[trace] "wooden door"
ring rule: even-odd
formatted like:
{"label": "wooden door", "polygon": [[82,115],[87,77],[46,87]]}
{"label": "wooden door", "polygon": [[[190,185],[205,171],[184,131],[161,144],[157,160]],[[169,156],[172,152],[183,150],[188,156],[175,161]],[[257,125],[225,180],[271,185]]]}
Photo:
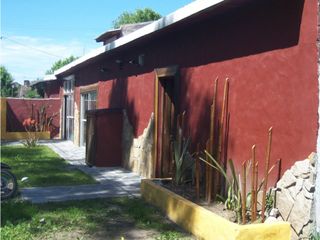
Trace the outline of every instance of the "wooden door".
{"label": "wooden door", "polygon": [[80,109],[80,146],[86,146],[86,136],[87,130],[86,132],[87,124],[87,118],[86,113],[88,110],[92,110],[96,109],[96,95],[97,95],[96,91],[92,91],[84,93],[81,94]]}
{"label": "wooden door", "polygon": [[94,113],[87,115],[87,126],[85,130],[86,130],[86,164],[90,166],[93,166],[95,163],[96,141],[95,143],[96,125],[95,127],[96,118]]}
{"label": "wooden door", "polygon": [[166,77],[160,79],[160,98],[161,96],[160,103],[160,112],[159,110],[160,116],[159,123],[161,124],[159,138],[160,136],[160,150],[159,154],[161,165],[161,177],[172,177],[174,164],[173,159],[173,143],[175,135],[176,125],[176,120],[177,116],[176,111],[175,81],[174,77]]}

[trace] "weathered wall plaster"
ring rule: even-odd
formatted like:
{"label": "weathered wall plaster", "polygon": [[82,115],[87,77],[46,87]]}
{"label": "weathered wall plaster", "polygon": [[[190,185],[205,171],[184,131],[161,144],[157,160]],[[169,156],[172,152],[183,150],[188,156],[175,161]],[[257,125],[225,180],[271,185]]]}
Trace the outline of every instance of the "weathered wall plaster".
{"label": "weathered wall plaster", "polygon": [[126,111],[124,111],[123,124],[123,137],[122,141],[123,145],[123,167],[137,173],[142,177],[151,178],[153,169],[152,152],[153,141],[154,123],[154,114],[151,115],[148,125],[144,130],[142,136],[141,134],[138,138],[134,138],[133,128],[129,121]]}
{"label": "weathered wall plaster", "polygon": [[315,204],[315,219],[316,231],[320,233],[320,165],[319,161],[320,147],[320,16],[319,12],[320,6],[320,0],[318,0],[318,33],[317,37],[318,57],[318,85],[319,91],[318,95],[319,99],[318,106],[318,131],[317,146],[318,160],[317,158],[316,169],[317,174],[316,181]]}

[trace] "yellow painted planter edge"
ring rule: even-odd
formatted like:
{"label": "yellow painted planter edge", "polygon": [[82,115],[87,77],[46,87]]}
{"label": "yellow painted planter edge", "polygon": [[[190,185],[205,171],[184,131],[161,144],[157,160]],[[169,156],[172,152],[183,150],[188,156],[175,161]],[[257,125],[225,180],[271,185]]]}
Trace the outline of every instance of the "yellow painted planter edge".
{"label": "yellow painted planter edge", "polygon": [[[1,140],[22,140],[27,138],[28,137],[28,133],[26,132],[7,132],[6,129],[6,111],[7,105],[6,98],[0,98],[0,102],[1,120]],[[44,132],[35,132],[36,136],[36,138],[43,140],[47,140],[50,139],[50,132],[48,131]]]}
{"label": "yellow painted planter edge", "polygon": [[269,224],[260,224],[240,225],[233,223],[210,211],[164,188],[156,184],[150,179],[143,179],[141,182],[141,195],[146,201],[162,209],[171,220],[193,234],[200,239],[229,240],[279,240],[290,240],[291,235],[290,224],[287,222],[280,222]]}
{"label": "yellow painted planter edge", "polygon": [[[28,137],[28,133],[26,132],[2,132],[1,137],[1,139],[6,140],[22,140],[27,138]],[[37,138],[43,140],[49,140],[50,138],[50,132],[48,131],[44,132],[35,132],[36,139]]]}

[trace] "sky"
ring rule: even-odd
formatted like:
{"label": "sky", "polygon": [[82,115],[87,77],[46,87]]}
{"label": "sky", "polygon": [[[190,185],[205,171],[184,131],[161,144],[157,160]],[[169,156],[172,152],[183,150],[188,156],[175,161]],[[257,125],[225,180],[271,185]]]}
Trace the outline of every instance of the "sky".
{"label": "sky", "polygon": [[46,70],[50,69],[53,63],[60,59],[68,57],[71,55],[77,56],[81,56],[93,49],[101,46],[101,43],[96,43],[94,39],[104,32],[112,28],[112,22],[124,11],[132,12],[140,8],[150,8],[164,16],[192,2],[192,0],[111,0],[1,0],[1,39],[0,64],[5,66],[16,82],[23,83],[23,80],[35,80],[44,76]]}

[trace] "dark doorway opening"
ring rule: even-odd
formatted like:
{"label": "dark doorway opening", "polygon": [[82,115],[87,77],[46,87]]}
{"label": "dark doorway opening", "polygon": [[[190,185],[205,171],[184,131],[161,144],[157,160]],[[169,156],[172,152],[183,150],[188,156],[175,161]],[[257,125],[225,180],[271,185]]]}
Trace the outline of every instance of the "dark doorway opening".
{"label": "dark doorway opening", "polygon": [[172,69],[168,68],[165,68],[166,72],[161,69],[156,70],[157,76],[156,83],[156,87],[155,102],[157,106],[155,111],[156,115],[156,136],[155,140],[157,168],[156,175],[160,177],[172,177],[174,169],[173,148],[173,143],[175,139],[176,134],[178,110],[178,99],[179,87],[177,73],[177,69],[175,66],[175,69],[171,71],[167,71]]}

